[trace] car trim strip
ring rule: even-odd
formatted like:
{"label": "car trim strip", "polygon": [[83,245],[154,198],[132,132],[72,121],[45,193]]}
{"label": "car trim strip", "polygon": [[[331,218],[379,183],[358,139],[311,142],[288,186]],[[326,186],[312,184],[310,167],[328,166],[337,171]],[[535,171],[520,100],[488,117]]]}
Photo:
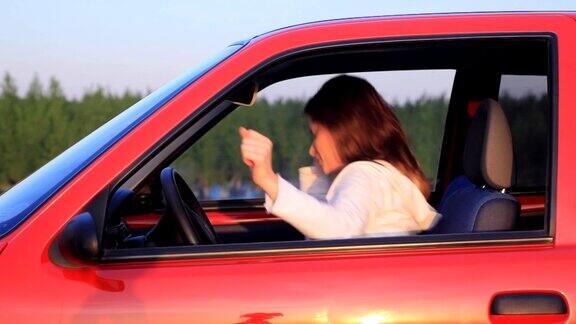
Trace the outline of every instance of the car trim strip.
{"label": "car trim strip", "polygon": [[[382,252],[409,249],[413,250],[447,248],[487,247],[502,246],[529,245],[553,245],[553,237],[535,237],[533,238],[497,239],[479,240],[451,241],[423,242],[401,243],[361,244],[316,246],[289,247],[298,244],[266,244],[256,247],[251,244],[230,244],[230,247],[236,247],[237,249],[214,251],[208,251],[220,247],[215,245],[209,246],[191,246],[128,249],[122,250],[106,250],[101,258],[103,263],[113,263],[131,261],[150,261],[184,259],[213,258],[249,256],[305,254],[312,253],[341,252]],[[295,243],[293,242],[276,242],[280,243]],[[322,243],[330,243],[329,240]],[[273,245],[279,245],[275,249]]]}

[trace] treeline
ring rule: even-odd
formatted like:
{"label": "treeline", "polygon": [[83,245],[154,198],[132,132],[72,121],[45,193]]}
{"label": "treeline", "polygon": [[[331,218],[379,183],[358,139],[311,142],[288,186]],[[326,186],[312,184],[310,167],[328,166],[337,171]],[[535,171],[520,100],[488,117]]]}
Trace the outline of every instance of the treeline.
{"label": "treeline", "polygon": [[[120,95],[111,93],[100,87],[87,91],[79,99],[70,99],[65,96],[58,80],[53,78],[44,86],[36,77],[21,96],[12,77],[7,73],[3,78],[0,91],[0,192],[5,191],[95,129],[142,98],[142,94],[128,91]],[[301,114],[306,100],[294,99],[281,99],[271,102],[261,98],[253,107],[237,109],[219,123],[181,156],[173,164],[202,196],[229,196],[232,190],[241,188],[242,195],[246,196],[246,191],[255,191],[250,185],[249,172],[239,157],[239,145],[238,126],[256,129],[270,137],[274,142],[274,167],[285,177],[293,181],[297,180],[297,169],[312,162],[308,154],[311,137],[306,121]],[[414,151],[427,175],[435,175],[447,106],[446,98],[441,97],[425,97],[396,106],[395,110],[409,136]]]}
{"label": "treeline", "polygon": [[[70,99],[65,96],[58,81],[52,78],[45,87],[36,77],[31,83],[24,94],[20,96],[12,77],[6,73],[1,83],[0,108],[0,192],[6,190],[67,148],[122,111],[141,99],[142,94],[128,91],[120,95],[113,94],[99,87],[85,92],[79,99]],[[281,99],[271,102],[261,98],[253,107],[237,109],[227,116],[175,161],[173,165],[180,171],[201,197],[249,197],[257,190],[251,186],[248,169],[240,159],[238,127],[242,126],[255,129],[270,137],[274,143],[274,166],[285,178],[297,182],[297,169],[312,162],[308,154],[311,137],[306,121],[302,113],[306,101],[299,99]],[[410,144],[426,175],[432,180],[436,176],[448,103],[444,96],[431,97],[425,96],[418,99],[392,105],[410,140]],[[537,126],[546,120],[545,108],[547,100],[543,97],[529,96],[520,100],[505,96],[502,101],[511,122],[515,139],[515,146],[527,148],[517,156],[517,164],[538,183],[545,174],[545,168],[531,165],[530,161],[545,156],[546,142],[545,127]],[[522,145],[525,140],[533,141],[535,145]],[[518,122],[520,117],[527,122]]]}
{"label": "treeline", "polygon": [[[291,99],[282,99],[271,102],[261,98],[253,107],[237,109],[227,116],[181,156],[173,164],[186,179],[198,197],[206,199],[229,198],[250,198],[262,195],[251,183],[249,171],[240,158],[239,151],[240,140],[237,129],[241,126],[255,129],[269,137],[274,143],[273,165],[275,170],[292,183],[297,184],[297,168],[312,164],[308,151],[311,141],[311,136],[303,111],[305,100]],[[431,180],[435,178],[441,146],[448,103],[442,95],[438,97],[424,97],[398,105],[392,105],[409,138],[411,146],[425,173]]]}
{"label": "treeline", "polygon": [[549,99],[547,95],[543,94],[539,95],[531,94],[527,94],[520,98],[512,96],[508,94],[504,94],[499,101],[507,117],[512,132],[514,153],[515,186],[521,188],[531,188],[537,190],[543,190],[546,183],[548,150],[550,117],[549,116]]}
{"label": "treeline", "polygon": [[4,191],[43,165],[64,150],[119,113],[139,100],[143,95],[127,91],[121,95],[114,95],[100,87],[85,92],[80,99],[68,99],[64,94],[60,84],[56,79],[52,78],[45,87],[38,78],[34,78],[24,95],[19,95],[14,79],[7,73],[2,80],[0,90],[0,192]]}
{"label": "treeline", "polygon": [[[65,96],[58,81],[53,77],[45,87],[36,77],[21,96],[12,77],[6,73],[1,83],[0,91],[0,194],[101,125],[142,98],[142,94],[128,91],[120,95],[113,94],[100,87],[87,91],[79,99],[70,99]],[[308,154],[311,138],[307,123],[302,113],[305,103],[303,99],[282,99],[271,102],[260,98],[253,107],[239,108],[232,112],[178,158],[173,164],[187,180],[199,196],[206,198],[223,197],[250,197],[258,192],[251,184],[249,171],[240,158],[238,128],[242,126],[255,129],[270,137],[274,143],[274,168],[286,178],[296,183],[298,168],[312,163]],[[547,97],[530,95],[519,99],[504,95],[500,101],[506,112],[512,128],[516,153],[517,179],[527,186],[543,183],[546,173],[545,162],[547,142],[546,125]],[[437,172],[448,102],[444,96],[430,97],[425,96],[418,99],[392,105],[409,139],[413,151],[427,176],[433,181]]]}
{"label": "treeline", "polygon": [[229,197],[242,198],[248,198],[259,195],[258,190],[251,185],[249,170],[242,161],[240,157],[240,138],[238,132],[240,126],[256,130],[269,137],[273,142],[273,159],[274,169],[288,179],[294,182],[297,178],[297,169],[302,166],[310,165],[312,161],[308,153],[308,149],[311,142],[311,136],[306,120],[302,114],[305,101],[292,99],[283,99],[270,102],[265,99],[260,99],[251,107],[241,107],[232,112],[220,122],[174,162],[174,166],[186,179],[198,196],[205,198]]}

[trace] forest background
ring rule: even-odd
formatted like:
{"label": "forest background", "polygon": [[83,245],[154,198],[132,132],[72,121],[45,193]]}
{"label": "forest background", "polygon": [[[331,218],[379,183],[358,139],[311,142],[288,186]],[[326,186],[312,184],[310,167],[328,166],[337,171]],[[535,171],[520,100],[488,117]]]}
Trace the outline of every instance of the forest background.
{"label": "forest background", "polygon": [[[4,75],[0,89],[0,194],[7,190],[79,140],[142,98],[144,94],[127,90],[120,94],[114,94],[99,87],[86,91],[82,96],[72,99],[66,97],[58,80],[52,77],[46,87],[35,77],[26,90],[20,96],[14,79],[8,74]],[[261,196],[261,192],[252,186],[248,169],[239,158],[239,144],[238,127],[243,126],[255,129],[270,137],[274,143],[274,168],[286,178],[297,184],[297,169],[312,162],[307,153],[311,138],[302,110],[306,102],[305,98],[278,98],[272,101],[260,98],[253,107],[236,109],[172,163],[184,176],[200,199],[239,198],[252,198]],[[408,136],[411,147],[429,180],[433,183],[437,171],[448,101],[444,95],[430,96],[424,95],[417,99],[392,104]],[[506,96],[500,101],[506,106],[516,140],[534,138],[530,125],[545,118],[546,96],[539,97],[529,96],[519,99]],[[518,159],[531,159],[541,152],[528,152]],[[526,123],[513,123],[514,119],[520,116],[513,111],[523,112],[522,118]],[[542,170],[531,170],[524,168],[523,172],[542,173]]]}

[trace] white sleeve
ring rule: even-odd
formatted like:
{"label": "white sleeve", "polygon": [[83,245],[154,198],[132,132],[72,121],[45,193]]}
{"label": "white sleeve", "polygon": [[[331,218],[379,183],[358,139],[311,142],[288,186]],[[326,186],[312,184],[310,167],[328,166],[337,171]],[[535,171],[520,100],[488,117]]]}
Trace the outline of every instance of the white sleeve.
{"label": "white sleeve", "polygon": [[280,217],[292,225],[308,237],[314,239],[347,238],[361,234],[365,221],[369,214],[372,201],[370,176],[357,167],[341,171],[346,173],[336,185],[333,196],[326,202],[321,201],[299,190],[288,182],[280,177],[278,183],[278,192],[276,201],[272,202],[270,197],[266,196],[265,206],[268,212]]}

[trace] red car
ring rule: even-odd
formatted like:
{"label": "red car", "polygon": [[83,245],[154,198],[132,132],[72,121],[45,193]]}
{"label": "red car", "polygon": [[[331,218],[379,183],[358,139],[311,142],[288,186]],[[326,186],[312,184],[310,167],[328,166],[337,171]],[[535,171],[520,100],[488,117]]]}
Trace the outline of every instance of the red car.
{"label": "red car", "polygon": [[[280,29],[228,47],[216,60],[159,89],[60,155],[0,197],[0,323],[138,322],[243,323],[523,322],[550,323],[574,321],[570,311],[576,301],[576,281],[571,274],[576,265],[576,205],[571,183],[576,183],[575,153],[571,138],[576,138],[576,13],[501,13],[374,17],[321,22]],[[184,157],[225,148],[227,137],[221,135],[222,145],[199,144],[221,127],[229,127],[230,117],[249,125],[251,108],[237,108],[251,103],[258,92],[289,91],[282,86],[290,82],[306,90],[309,80],[342,73],[359,73],[375,77],[371,81],[381,91],[402,86],[407,109],[398,111],[408,135],[420,134],[413,147],[434,187],[429,201],[444,215],[436,227],[419,235],[308,241],[290,225],[264,211],[261,194],[253,189],[216,186],[197,187],[193,176],[218,172],[225,160],[207,161],[188,173]],[[409,99],[442,82],[445,105],[433,106]],[[433,124],[421,122],[432,110],[442,112]],[[307,141],[305,135],[284,140],[282,145]],[[392,76],[380,84],[380,75]],[[506,184],[494,179],[504,175]]]}

